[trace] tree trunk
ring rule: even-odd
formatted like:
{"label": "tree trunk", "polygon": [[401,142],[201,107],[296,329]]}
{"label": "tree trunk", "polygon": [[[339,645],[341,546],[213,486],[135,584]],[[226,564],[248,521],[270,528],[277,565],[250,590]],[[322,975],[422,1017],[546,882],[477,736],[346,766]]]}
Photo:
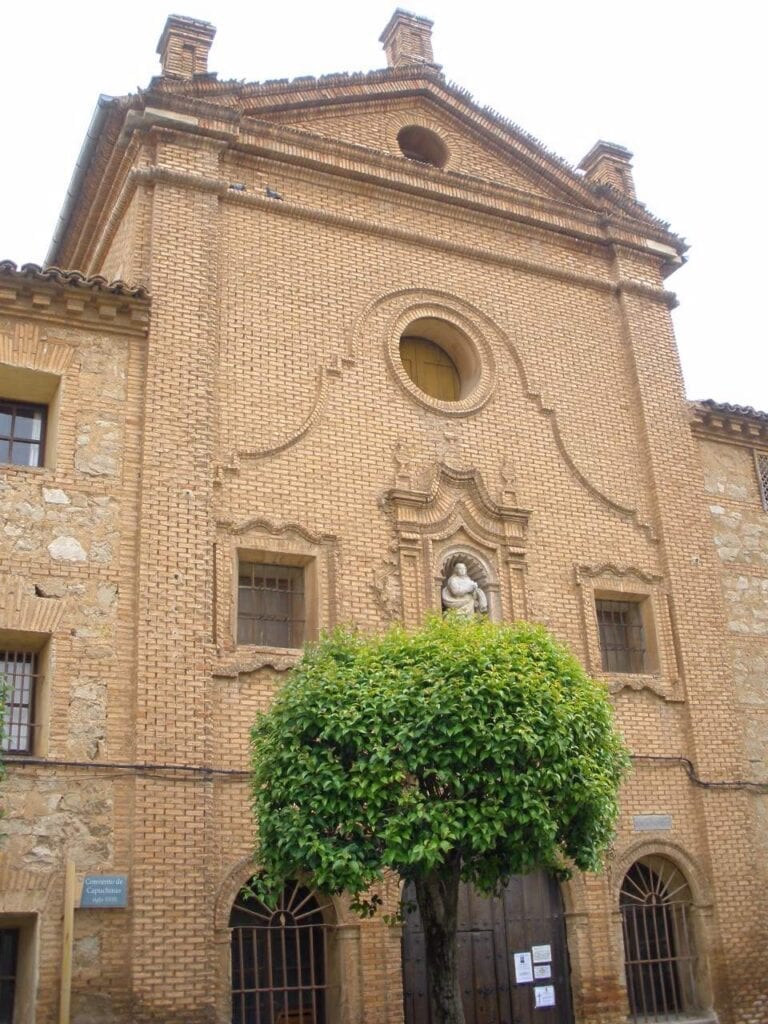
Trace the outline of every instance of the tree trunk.
{"label": "tree trunk", "polygon": [[445,864],[440,874],[432,873],[415,881],[416,896],[424,932],[431,1024],[464,1024],[465,1020],[459,987],[457,941],[458,898],[460,858],[456,858]]}

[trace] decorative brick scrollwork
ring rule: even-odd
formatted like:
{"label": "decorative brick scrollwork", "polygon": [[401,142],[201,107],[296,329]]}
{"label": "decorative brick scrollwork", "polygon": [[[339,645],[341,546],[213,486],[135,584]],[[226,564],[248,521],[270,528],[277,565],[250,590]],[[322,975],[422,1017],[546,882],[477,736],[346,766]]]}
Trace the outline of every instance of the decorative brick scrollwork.
{"label": "decorative brick scrollwork", "polygon": [[475,572],[482,577],[492,618],[505,621],[526,617],[525,574],[525,550],[529,512],[495,502],[490,497],[477,470],[457,470],[440,463],[428,490],[398,487],[387,492],[384,503],[394,520],[402,600],[402,619],[408,625],[416,625],[430,612],[438,612],[441,607],[440,593],[446,566],[462,559],[473,564]]}

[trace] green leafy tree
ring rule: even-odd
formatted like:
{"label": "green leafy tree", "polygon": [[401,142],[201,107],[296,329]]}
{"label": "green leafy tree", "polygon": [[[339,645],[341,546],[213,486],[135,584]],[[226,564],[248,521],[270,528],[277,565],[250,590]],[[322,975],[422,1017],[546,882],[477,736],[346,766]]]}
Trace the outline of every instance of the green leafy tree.
{"label": "green leafy tree", "polygon": [[395,628],[376,638],[339,630],[309,649],[268,712],[259,717],[252,731],[253,805],[258,824],[256,859],[262,870],[257,887],[262,896],[275,896],[288,878],[305,875],[321,893],[351,893],[360,912],[373,912],[378,900],[368,892],[387,870],[414,884],[424,931],[433,1024],[460,1024],[464,1020],[458,985],[456,932],[459,883],[464,880],[488,895],[514,875],[543,868],[564,875],[572,864],[583,870],[598,870],[617,817],[617,791],[628,761],[603,688],[586,676],[579,664],[542,629],[525,623],[502,627],[479,617],[465,621],[452,616],[432,619],[416,633]]}

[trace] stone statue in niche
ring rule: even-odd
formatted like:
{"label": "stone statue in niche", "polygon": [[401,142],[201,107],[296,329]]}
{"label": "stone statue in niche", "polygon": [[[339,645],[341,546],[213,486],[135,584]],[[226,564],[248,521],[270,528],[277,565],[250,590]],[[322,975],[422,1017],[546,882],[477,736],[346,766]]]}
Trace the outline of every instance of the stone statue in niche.
{"label": "stone statue in niche", "polygon": [[465,617],[470,617],[476,614],[488,613],[488,601],[485,593],[478,583],[468,575],[466,564],[458,561],[454,566],[441,591],[443,611],[453,611],[458,615]]}

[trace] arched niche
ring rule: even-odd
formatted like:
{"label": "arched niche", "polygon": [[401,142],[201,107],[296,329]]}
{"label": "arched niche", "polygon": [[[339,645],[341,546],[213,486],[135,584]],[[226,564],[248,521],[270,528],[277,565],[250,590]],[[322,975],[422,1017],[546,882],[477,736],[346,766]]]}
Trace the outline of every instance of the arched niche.
{"label": "arched niche", "polygon": [[[488,616],[495,620],[501,619],[499,597],[498,574],[492,567],[492,556],[484,556],[469,546],[458,544],[440,552],[437,579],[441,593],[444,586],[459,564],[466,566],[466,574],[481,590],[486,599]],[[445,611],[445,604],[441,596],[441,606]]]}
{"label": "arched niche", "polygon": [[430,488],[422,490],[398,487],[386,493],[384,506],[393,518],[398,556],[403,622],[410,626],[420,623],[428,613],[440,612],[444,567],[463,559],[472,578],[487,590],[491,617],[502,622],[527,618],[525,586],[525,554],[529,512],[492,500],[477,469],[457,470],[439,463]]}

